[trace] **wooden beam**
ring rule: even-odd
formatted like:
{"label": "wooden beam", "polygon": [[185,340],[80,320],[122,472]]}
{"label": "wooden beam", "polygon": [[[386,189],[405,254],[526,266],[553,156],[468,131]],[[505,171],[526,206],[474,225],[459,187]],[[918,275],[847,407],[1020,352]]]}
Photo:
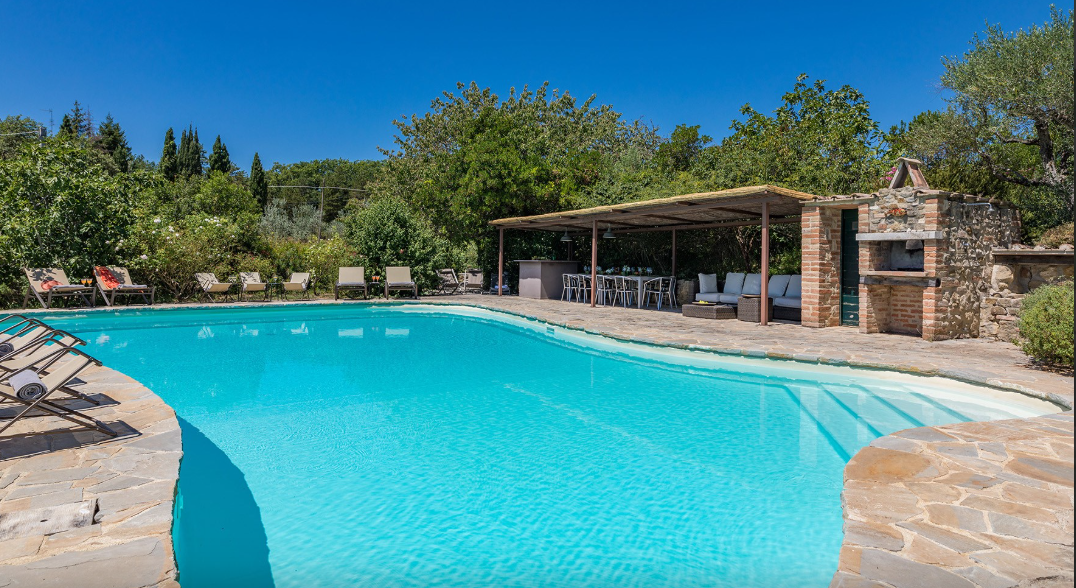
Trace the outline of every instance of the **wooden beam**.
{"label": "wooden beam", "polygon": [[[719,210],[752,218],[761,218],[759,213],[732,208],[737,205],[753,205],[768,202],[780,201],[783,197],[777,196],[767,196],[751,195],[733,198],[724,198],[719,201],[705,204],[693,202],[684,202],[637,209],[625,208],[599,214],[562,216],[534,221],[525,221],[512,225],[495,225],[507,228],[522,228],[559,227],[570,226],[564,221],[577,220],[585,220],[602,222],[613,221],[626,218],[625,214],[640,217],[650,215],[668,213],[675,213],[689,207],[692,211],[709,210]],[[585,230],[590,227],[581,227]]]}
{"label": "wooden beam", "polygon": [[770,221],[769,214],[768,202],[764,202],[762,206],[762,220],[761,267],[762,271],[761,276],[761,297],[760,324],[765,327],[768,324],[769,312],[768,281],[769,277],[769,225]]}
{"label": "wooden beam", "polygon": [[[731,221],[726,221],[693,225],[684,225],[657,227],[648,227],[633,229],[613,229],[614,234],[666,231],[677,230],[677,231],[688,230],[696,230],[750,226],[759,226],[763,223],[761,219],[751,219],[753,220]],[[789,217],[771,218],[769,224],[787,224],[800,222],[800,216]]]}
{"label": "wooden beam", "polygon": [[504,263],[504,228],[499,228],[499,245],[498,268],[498,296],[503,295],[503,285]]}
{"label": "wooden beam", "polygon": [[597,291],[596,273],[598,238],[598,225],[597,221],[593,221],[592,230],[591,270],[591,289],[590,296],[591,307],[595,307],[598,290]]}

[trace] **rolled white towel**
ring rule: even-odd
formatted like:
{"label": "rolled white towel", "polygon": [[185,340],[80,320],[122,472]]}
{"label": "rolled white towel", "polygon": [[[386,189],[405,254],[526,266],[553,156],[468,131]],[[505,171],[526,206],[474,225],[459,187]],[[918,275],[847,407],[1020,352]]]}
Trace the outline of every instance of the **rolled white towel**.
{"label": "rolled white towel", "polygon": [[47,391],[47,387],[33,370],[24,369],[12,375],[8,380],[8,384],[15,390],[17,397],[25,401],[32,402],[44,395]]}
{"label": "rolled white towel", "polygon": [[126,284],[122,284],[117,287],[120,289],[148,289],[147,285]]}
{"label": "rolled white towel", "polygon": [[6,356],[14,351],[14,347],[11,343],[7,342],[2,342],[4,343],[0,343],[0,356]]}

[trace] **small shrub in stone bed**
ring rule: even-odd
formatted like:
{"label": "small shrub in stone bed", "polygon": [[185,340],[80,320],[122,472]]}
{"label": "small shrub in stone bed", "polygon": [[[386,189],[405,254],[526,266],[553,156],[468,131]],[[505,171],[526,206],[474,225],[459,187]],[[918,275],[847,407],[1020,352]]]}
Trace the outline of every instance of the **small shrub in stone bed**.
{"label": "small shrub in stone bed", "polygon": [[1024,352],[1041,362],[1072,367],[1074,359],[1074,296],[1073,281],[1060,284],[1043,286],[1032,291],[1024,300],[1019,321],[1020,344]]}

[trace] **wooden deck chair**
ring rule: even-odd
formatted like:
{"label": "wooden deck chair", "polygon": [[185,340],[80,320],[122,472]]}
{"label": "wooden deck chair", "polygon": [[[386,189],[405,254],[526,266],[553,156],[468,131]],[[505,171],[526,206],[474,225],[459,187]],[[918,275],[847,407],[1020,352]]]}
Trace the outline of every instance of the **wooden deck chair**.
{"label": "wooden deck chair", "polygon": [[389,298],[389,293],[393,291],[411,291],[414,298],[418,299],[418,291],[416,283],[411,278],[410,267],[386,267],[386,278],[384,288],[385,299]]}
{"label": "wooden deck chair", "polygon": [[155,296],[155,287],[142,284],[135,284],[126,268],[117,266],[95,266],[94,270],[95,282],[107,305],[113,306],[118,295],[126,296],[129,305],[131,295],[140,296],[144,304],[153,305]]}
{"label": "wooden deck chair", "polygon": [[441,283],[439,287],[439,292],[443,294],[454,294],[460,291],[462,285],[459,281],[455,270],[446,268],[436,271],[441,280]]}
{"label": "wooden deck chair", "polygon": [[223,294],[223,300],[227,302],[233,284],[219,281],[214,273],[196,273],[195,278],[202,290],[203,298],[213,302],[213,295],[219,295]]}
{"label": "wooden deck chair", "polygon": [[483,272],[477,269],[469,269],[465,274],[465,280],[463,286],[464,293],[469,292],[473,292],[482,293],[483,289],[484,276]]}
{"label": "wooden deck chair", "polygon": [[86,305],[90,307],[95,306],[96,298],[95,288],[78,285],[71,285],[63,269],[57,268],[23,268],[29,282],[29,286],[24,296],[23,306],[27,307],[31,293],[36,298],[44,309],[50,309],[54,299],[78,297]]}
{"label": "wooden deck chair", "polygon": [[261,280],[260,272],[239,272],[240,282],[239,300],[242,301],[242,297],[243,293],[258,292],[264,292],[266,300],[268,300],[268,295],[267,284]]}
{"label": "wooden deck chair", "polygon": [[78,425],[92,429],[113,437],[117,436],[116,432],[103,423],[74,409],[59,404],[50,400],[50,396],[68,386],[75,377],[90,365],[100,365],[99,361],[77,349],[56,345],[57,349],[26,368],[16,372],[0,375],[0,402],[8,401],[25,406],[22,410],[12,417],[1,417],[9,421],[0,428],[0,435],[22,418],[33,411],[62,418]]}
{"label": "wooden deck chair", "polygon": [[338,278],[334,285],[334,299],[338,300],[341,293],[349,291],[362,291],[364,300],[368,294],[368,288],[365,279],[365,274],[363,265],[356,267],[340,267]]}
{"label": "wooden deck chair", "polygon": [[309,299],[310,273],[300,272],[296,272],[291,274],[289,281],[283,283],[283,291],[286,298],[288,292],[300,292],[303,299]]}

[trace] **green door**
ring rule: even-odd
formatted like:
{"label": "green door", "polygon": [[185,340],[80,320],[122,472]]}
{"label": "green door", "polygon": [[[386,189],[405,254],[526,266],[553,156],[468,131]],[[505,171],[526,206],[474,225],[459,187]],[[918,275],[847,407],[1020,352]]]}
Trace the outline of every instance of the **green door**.
{"label": "green door", "polygon": [[841,240],[841,264],[840,281],[841,303],[841,324],[848,326],[859,326],[859,247],[856,238],[858,230],[858,209],[844,209],[842,213]]}

